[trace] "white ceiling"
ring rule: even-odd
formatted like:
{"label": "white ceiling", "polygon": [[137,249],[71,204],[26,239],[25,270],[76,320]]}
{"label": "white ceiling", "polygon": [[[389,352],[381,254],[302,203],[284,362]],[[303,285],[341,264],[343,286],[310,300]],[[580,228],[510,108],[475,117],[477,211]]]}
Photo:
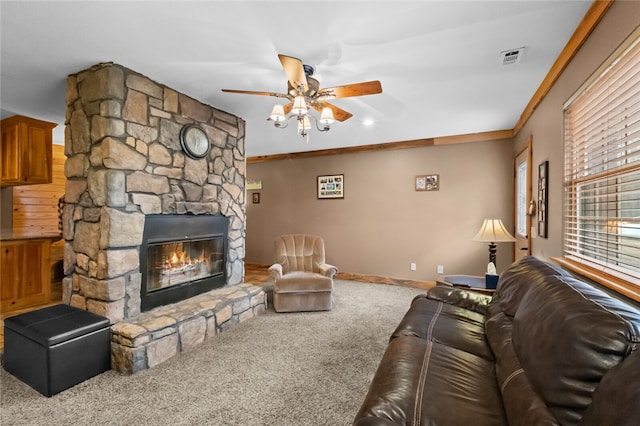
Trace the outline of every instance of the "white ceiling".
{"label": "white ceiling", "polygon": [[[63,144],[64,132],[66,77],[100,62],[112,61],[213,106],[246,119],[246,156],[254,156],[401,141],[514,128],[518,118],[590,6],[591,0],[515,1],[278,1],[118,2],[0,1],[1,36],[1,70],[0,93],[2,116],[19,114],[59,123],[53,138]],[[277,98],[223,93],[222,88],[276,92],[286,92],[286,78],[276,54],[280,53],[295,57],[314,67],[322,88],[380,79],[383,94],[334,100],[333,104],[354,114],[350,120],[334,124],[330,132],[322,133],[312,130],[308,144],[297,133],[294,125],[279,130],[266,120]],[[526,46],[525,54],[518,65],[499,66],[499,52]],[[372,127],[362,125],[367,118],[376,121]]]}

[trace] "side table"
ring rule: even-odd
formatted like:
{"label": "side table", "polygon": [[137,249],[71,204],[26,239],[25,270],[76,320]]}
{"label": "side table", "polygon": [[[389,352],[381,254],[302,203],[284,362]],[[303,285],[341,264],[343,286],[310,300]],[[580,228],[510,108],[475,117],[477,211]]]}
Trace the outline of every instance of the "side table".
{"label": "side table", "polygon": [[437,285],[442,285],[465,288],[471,290],[491,294],[495,292],[495,289],[486,288],[486,278],[483,276],[461,275],[442,275],[444,276],[439,276],[436,282]]}

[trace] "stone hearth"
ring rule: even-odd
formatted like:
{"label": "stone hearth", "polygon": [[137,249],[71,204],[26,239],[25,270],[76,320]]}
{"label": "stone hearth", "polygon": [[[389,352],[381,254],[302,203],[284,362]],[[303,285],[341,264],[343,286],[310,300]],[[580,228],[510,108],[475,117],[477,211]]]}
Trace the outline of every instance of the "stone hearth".
{"label": "stone hearth", "polygon": [[[205,321],[208,335],[213,335],[212,317],[217,331],[224,329],[218,309],[211,306],[214,300],[222,300],[220,308],[224,313],[224,306],[233,305],[233,314],[245,319],[247,309],[254,313],[260,310],[259,295],[250,291],[251,307],[237,312],[236,303],[216,293],[205,293],[210,300],[206,309],[194,308],[194,302],[188,300],[171,306],[178,317],[149,312],[141,315],[140,293],[141,289],[140,252],[146,215],[222,215],[228,219],[226,263],[226,289],[241,285],[244,275],[245,216],[245,185],[244,120],[198,101],[117,64],[102,63],[68,77],[65,146],[65,175],[67,179],[62,215],[63,237],[65,241],[63,302],[108,317],[113,325],[113,346],[138,349],[115,351],[114,358],[121,371],[136,371],[140,365],[151,366],[167,356],[154,357],[152,348],[174,346],[177,351],[191,346],[192,329]],[[211,144],[210,153],[203,159],[194,159],[184,154],[179,142],[179,132],[186,124],[198,124],[207,134]],[[164,348],[163,354],[172,353],[172,348]],[[143,351],[146,362],[140,361]]]}
{"label": "stone hearth", "polygon": [[141,314],[133,319],[120,322],[112,326],[112,368],[120,372],[131,374],[154,366],[169,359],[182,351],[186,351],[213,337],[229,327],[250,318],[264,311],[267,303],[265,293],[262,288],[248,284],[239,284],[201,294],[179,303],[163,306]]}

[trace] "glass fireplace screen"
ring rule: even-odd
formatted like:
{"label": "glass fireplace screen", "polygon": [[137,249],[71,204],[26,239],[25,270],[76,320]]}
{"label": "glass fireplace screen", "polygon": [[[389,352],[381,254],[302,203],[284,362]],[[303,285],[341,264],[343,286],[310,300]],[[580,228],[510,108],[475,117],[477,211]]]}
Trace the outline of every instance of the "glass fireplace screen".
{"label": "glass fireplace screen", "polygon": [[149,244],[147,255],[147,292],[154,291],[222,274],[224,266],[224,241],[222,237],[213,237],[213,238],[155,243]]}

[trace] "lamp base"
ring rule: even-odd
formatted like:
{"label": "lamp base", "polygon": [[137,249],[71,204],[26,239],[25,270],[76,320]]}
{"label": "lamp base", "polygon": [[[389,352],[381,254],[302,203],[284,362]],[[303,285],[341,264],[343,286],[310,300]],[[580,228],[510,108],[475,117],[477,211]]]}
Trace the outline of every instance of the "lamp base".
{"label": "lamp base", "polygon": [[497,245],[493,242],[492,242],[488,245],[489,249],[489,262],[494,264],[495,265],[496,265],[496,261]]}

